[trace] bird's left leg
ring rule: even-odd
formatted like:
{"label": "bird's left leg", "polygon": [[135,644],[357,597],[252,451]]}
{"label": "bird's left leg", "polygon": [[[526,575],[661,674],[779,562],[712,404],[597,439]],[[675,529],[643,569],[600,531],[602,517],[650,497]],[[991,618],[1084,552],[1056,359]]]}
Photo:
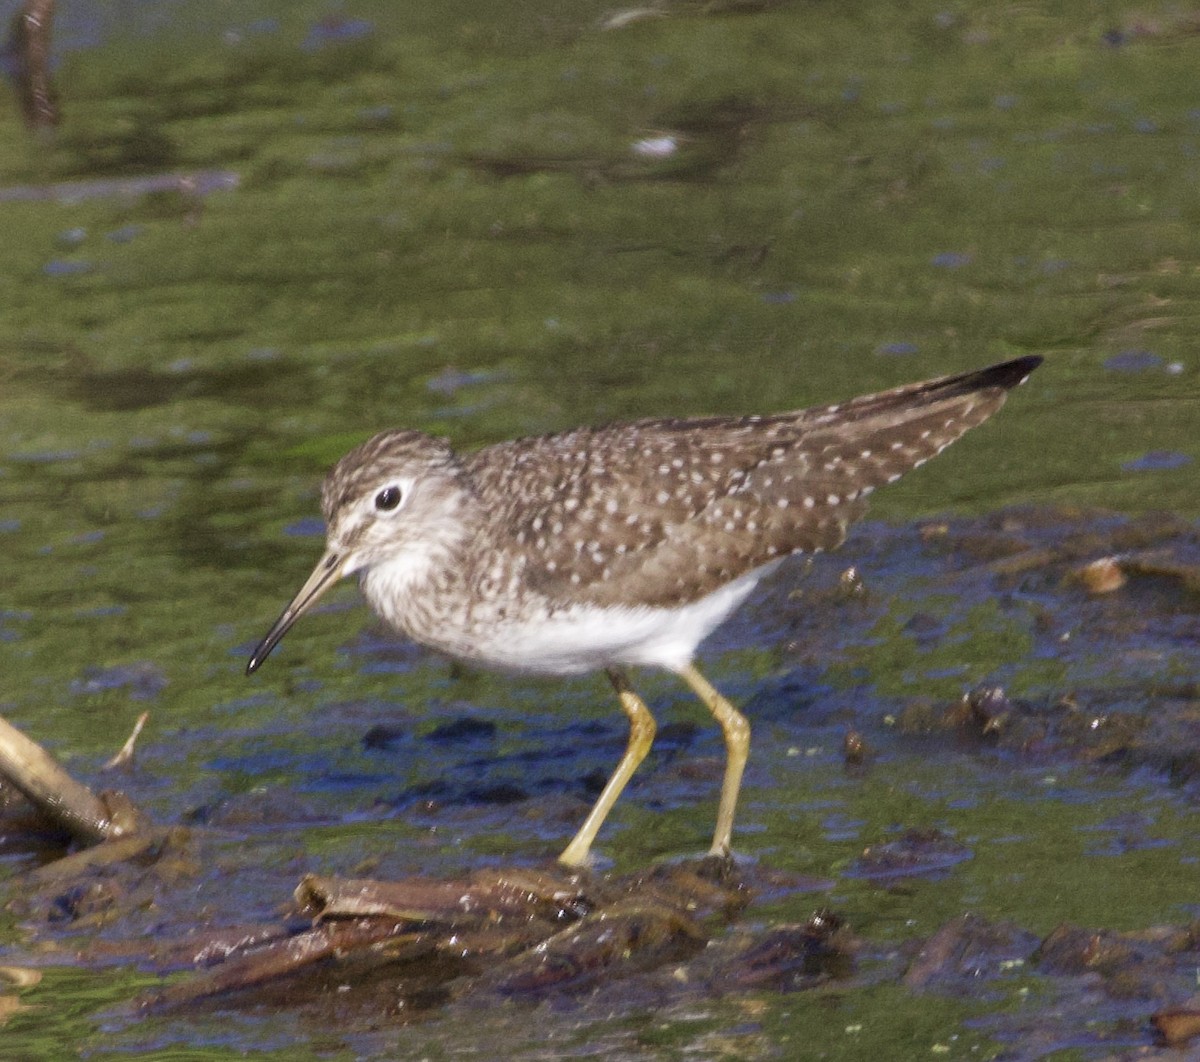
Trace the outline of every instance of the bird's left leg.
{"label": "bird's left leg", "polygon": [[741,780],[748,755],[750,739],[750,726],[748,720],[715,689],[694,666],[689,664],[678,672],[704,703],[722,728],[727,756],[715,831],[710,855],[730,855],[732,829]]}

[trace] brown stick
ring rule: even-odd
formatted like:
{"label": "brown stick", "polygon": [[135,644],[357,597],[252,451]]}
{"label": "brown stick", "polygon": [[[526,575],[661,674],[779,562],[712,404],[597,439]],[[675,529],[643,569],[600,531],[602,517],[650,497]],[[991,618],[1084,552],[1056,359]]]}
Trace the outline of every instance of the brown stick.
{"label": "brown stick", "polygon": [[54,0],[25,0],[22,11],[17,14],[12,23],[9,51],[16,59],[17,69],[14,79],[26,123],[32,129],[45,129],[57,125],[60,119],[60,111],[50,72],[50,39],[56,4]]}
{"label": "brown stick", "polygon": [[76,781],[41,747],[0,717],[0,775],[17,789],[40,811],[79,840],[91,844],[118,837],[130,832],[128,827],[114,820],[109,807],[87,787]]}

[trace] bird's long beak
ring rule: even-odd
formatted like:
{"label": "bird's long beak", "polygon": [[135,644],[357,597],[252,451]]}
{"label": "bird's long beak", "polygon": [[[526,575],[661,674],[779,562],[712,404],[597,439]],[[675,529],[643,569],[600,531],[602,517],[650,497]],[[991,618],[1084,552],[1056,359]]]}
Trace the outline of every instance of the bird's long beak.
{"label": "bird's long beak", "polygon": [[322,595],[343,576],[346,564],[344,556],[328,549],[310,576],[256,648],[247,665],[246,674],[249,675],[256,671],[298,618],[306,612]]}

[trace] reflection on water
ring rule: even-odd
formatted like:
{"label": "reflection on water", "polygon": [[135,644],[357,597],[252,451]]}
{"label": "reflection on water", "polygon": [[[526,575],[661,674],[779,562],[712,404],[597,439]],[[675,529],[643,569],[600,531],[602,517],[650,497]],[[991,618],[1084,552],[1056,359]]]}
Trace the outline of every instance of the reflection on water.
{"label": "reflection on water", "polygon": [[[457,672],[376,630],[349,588],[291,639],[274,673],[250,684],[241,675],[249,645],[312,560],[319,476],[337,456],[378,429],[399,424],[450,435],[458,447],[610,418],[791,408],[1037,351],[1050,361],[1004,416],[877,501],[874,513],[895,521],[951,511],[989,513],[1017,500],[1180,514],[1182,536],[1197,516],[1196,193],[1200,124],[1192,96],[1199,44],[1184,15],[1116,6],[1103,17],[931,6],[813,11],[788,5],[661,5],[648,18],[601,3],[520,5],[240,4],[235,10],[188,2],[60,5],[54,52],[64,118],[52,142],[29,138],[11,99],[0,107],[0,490],[2,711],[86,775],[114,753],[145,706],[152,712],[130,788],[162,818],[244,831],[201,881],[214,897],[234,880],[267,911],[304,870],[442,871],[555,851],[624,740],[595,684],[513,682]],[[945,704],[989,676],[1035,705],[1084,686],[1120,711],[1145,709],[1147,683],[1185,703],[1196,664],[1195,610],[1172,574],[1137,575],[1119,606],[1037,603],[1058,584],[1036,566],[998,586],[992,531],[947,567],[936,532],[897,548],[869,527],[807,582],[785,586],[710,646],[711,665],[757,726],[744,848],[762,860],[823,876],[908,827],[951,825],[974,853],[935,884],[901,894],[841,876],[831,899],[868,938],[898,941],[975,907],[1045,932],[1055,918],[1133,928],[1182,917],[1191,791],[1162,789],[1165,737],[1130,775],[1108,775],[1102,763],[978,756],[972,747],[918,756],[872,730],[899,698]],[[601,845],[623,867],[705,835],[719,747],[650,676],[646,688],[679,727]],[[94,1014],[113,982],[65,973],[10,1032],[35,1056],[95,1034]],[[1123,835],[1158,830],[1171,847],[1081,839],[1048,871],[1050,841],[1116,818],[1129,801],[1152,809]],[[640,1013],[616,1027],[588,1014],[552,1030],[565,1043],[659,1035],[660,1019]],[[1095,518],[1060,525],[1083,561],[1144,547]],[[911,1033],[915,1059],[951,1036],[968,1037],[957,1002]],[[901,1018],[887,990],[845,1003],[867,1035]],[[747,1019],[735,1005],[702,1027],[667,1020],[665,1039],[694,1045]],[[849,721],[878,752],[864,779],[845,774],[839,754]],[[807,1003],[770,995],[757,1035],[776,1035]],[[840,591],[820,581],[853,562],[868,592],[821,611]],[[808,910],[764,913],[803,922]]]}

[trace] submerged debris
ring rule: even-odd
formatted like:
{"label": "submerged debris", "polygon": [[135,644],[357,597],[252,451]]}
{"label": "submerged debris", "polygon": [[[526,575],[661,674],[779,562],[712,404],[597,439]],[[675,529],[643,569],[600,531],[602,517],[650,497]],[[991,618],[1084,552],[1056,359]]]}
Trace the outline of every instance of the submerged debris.
{"label": "submerged debris", "polygon": [[1166,1008],[1157,1012],[1150,1018],[1165,1047],[1182,1047],[1200,1038],[1200,1002],[1189,1006]]}
{"label": "submerged debris", "polygon": [[1080,582],[1090,593],[1097,594],[1110,593],[1122,588],[1128,580],[1118,559],[1113,557],[1105,557],[1088,563],[1076,571],[1076,575]]}
{"label": "submerged debris", "polygon": [[[142,1000],[142,1008],[171,1009],[233,995],[248,1003],[285,991],[288,999],[320,999],[329,983],[348,983],[369,996],[379,992],[411,1009],[437,1005],[472,994],[524,997],[580,992],[598,984],[648,973],[699,956],[717,930],[749,902],[749,888],[730,859],[711,857],[613,878],[565,867],[492,869],[449,880],[414,878],[397,881],[306,878],[296,890],[298,913],[312,918],[308,926],[284,933],[249,935],[233,945],[204,941],[193,957],[212,968]],[[803,930],[799,946],[784,947],[777,934],[725,956],[730,980],[749,984],[773,978],[847,976],[853,965],[839,918],[829,915]]]}
{"label": "submerged debris", "polygon": [[997,976],[1006,968],[1025,961],[1036,944],[1036,937],[1012,922],[992,922],[976,914],[969,912],[947,922],[923,943],[901,979],[908,988],[919,989],[941,984],[951,985],[959,978],[973,979],[977,984],[982,978]]}
{"label": "submerged debris", "polygon": [[739,989],[771,988],[777,991],[792,991],[811,987],[828,980],[844,980],[854,973],[854,957],[861,946],[850,932],[842,917],[826,909],[818,910],[804,925],[779,925],[754,942],[741,957],[734,979]]}
{"label": "submerged debris", "polygon": [[907,830],[894,840],[867,847],[848,872],[851,876],[880,881],[919,876],[933,876],[942,875],[954,866],[972,857],[971,849],[938,830],[913,828]]}

